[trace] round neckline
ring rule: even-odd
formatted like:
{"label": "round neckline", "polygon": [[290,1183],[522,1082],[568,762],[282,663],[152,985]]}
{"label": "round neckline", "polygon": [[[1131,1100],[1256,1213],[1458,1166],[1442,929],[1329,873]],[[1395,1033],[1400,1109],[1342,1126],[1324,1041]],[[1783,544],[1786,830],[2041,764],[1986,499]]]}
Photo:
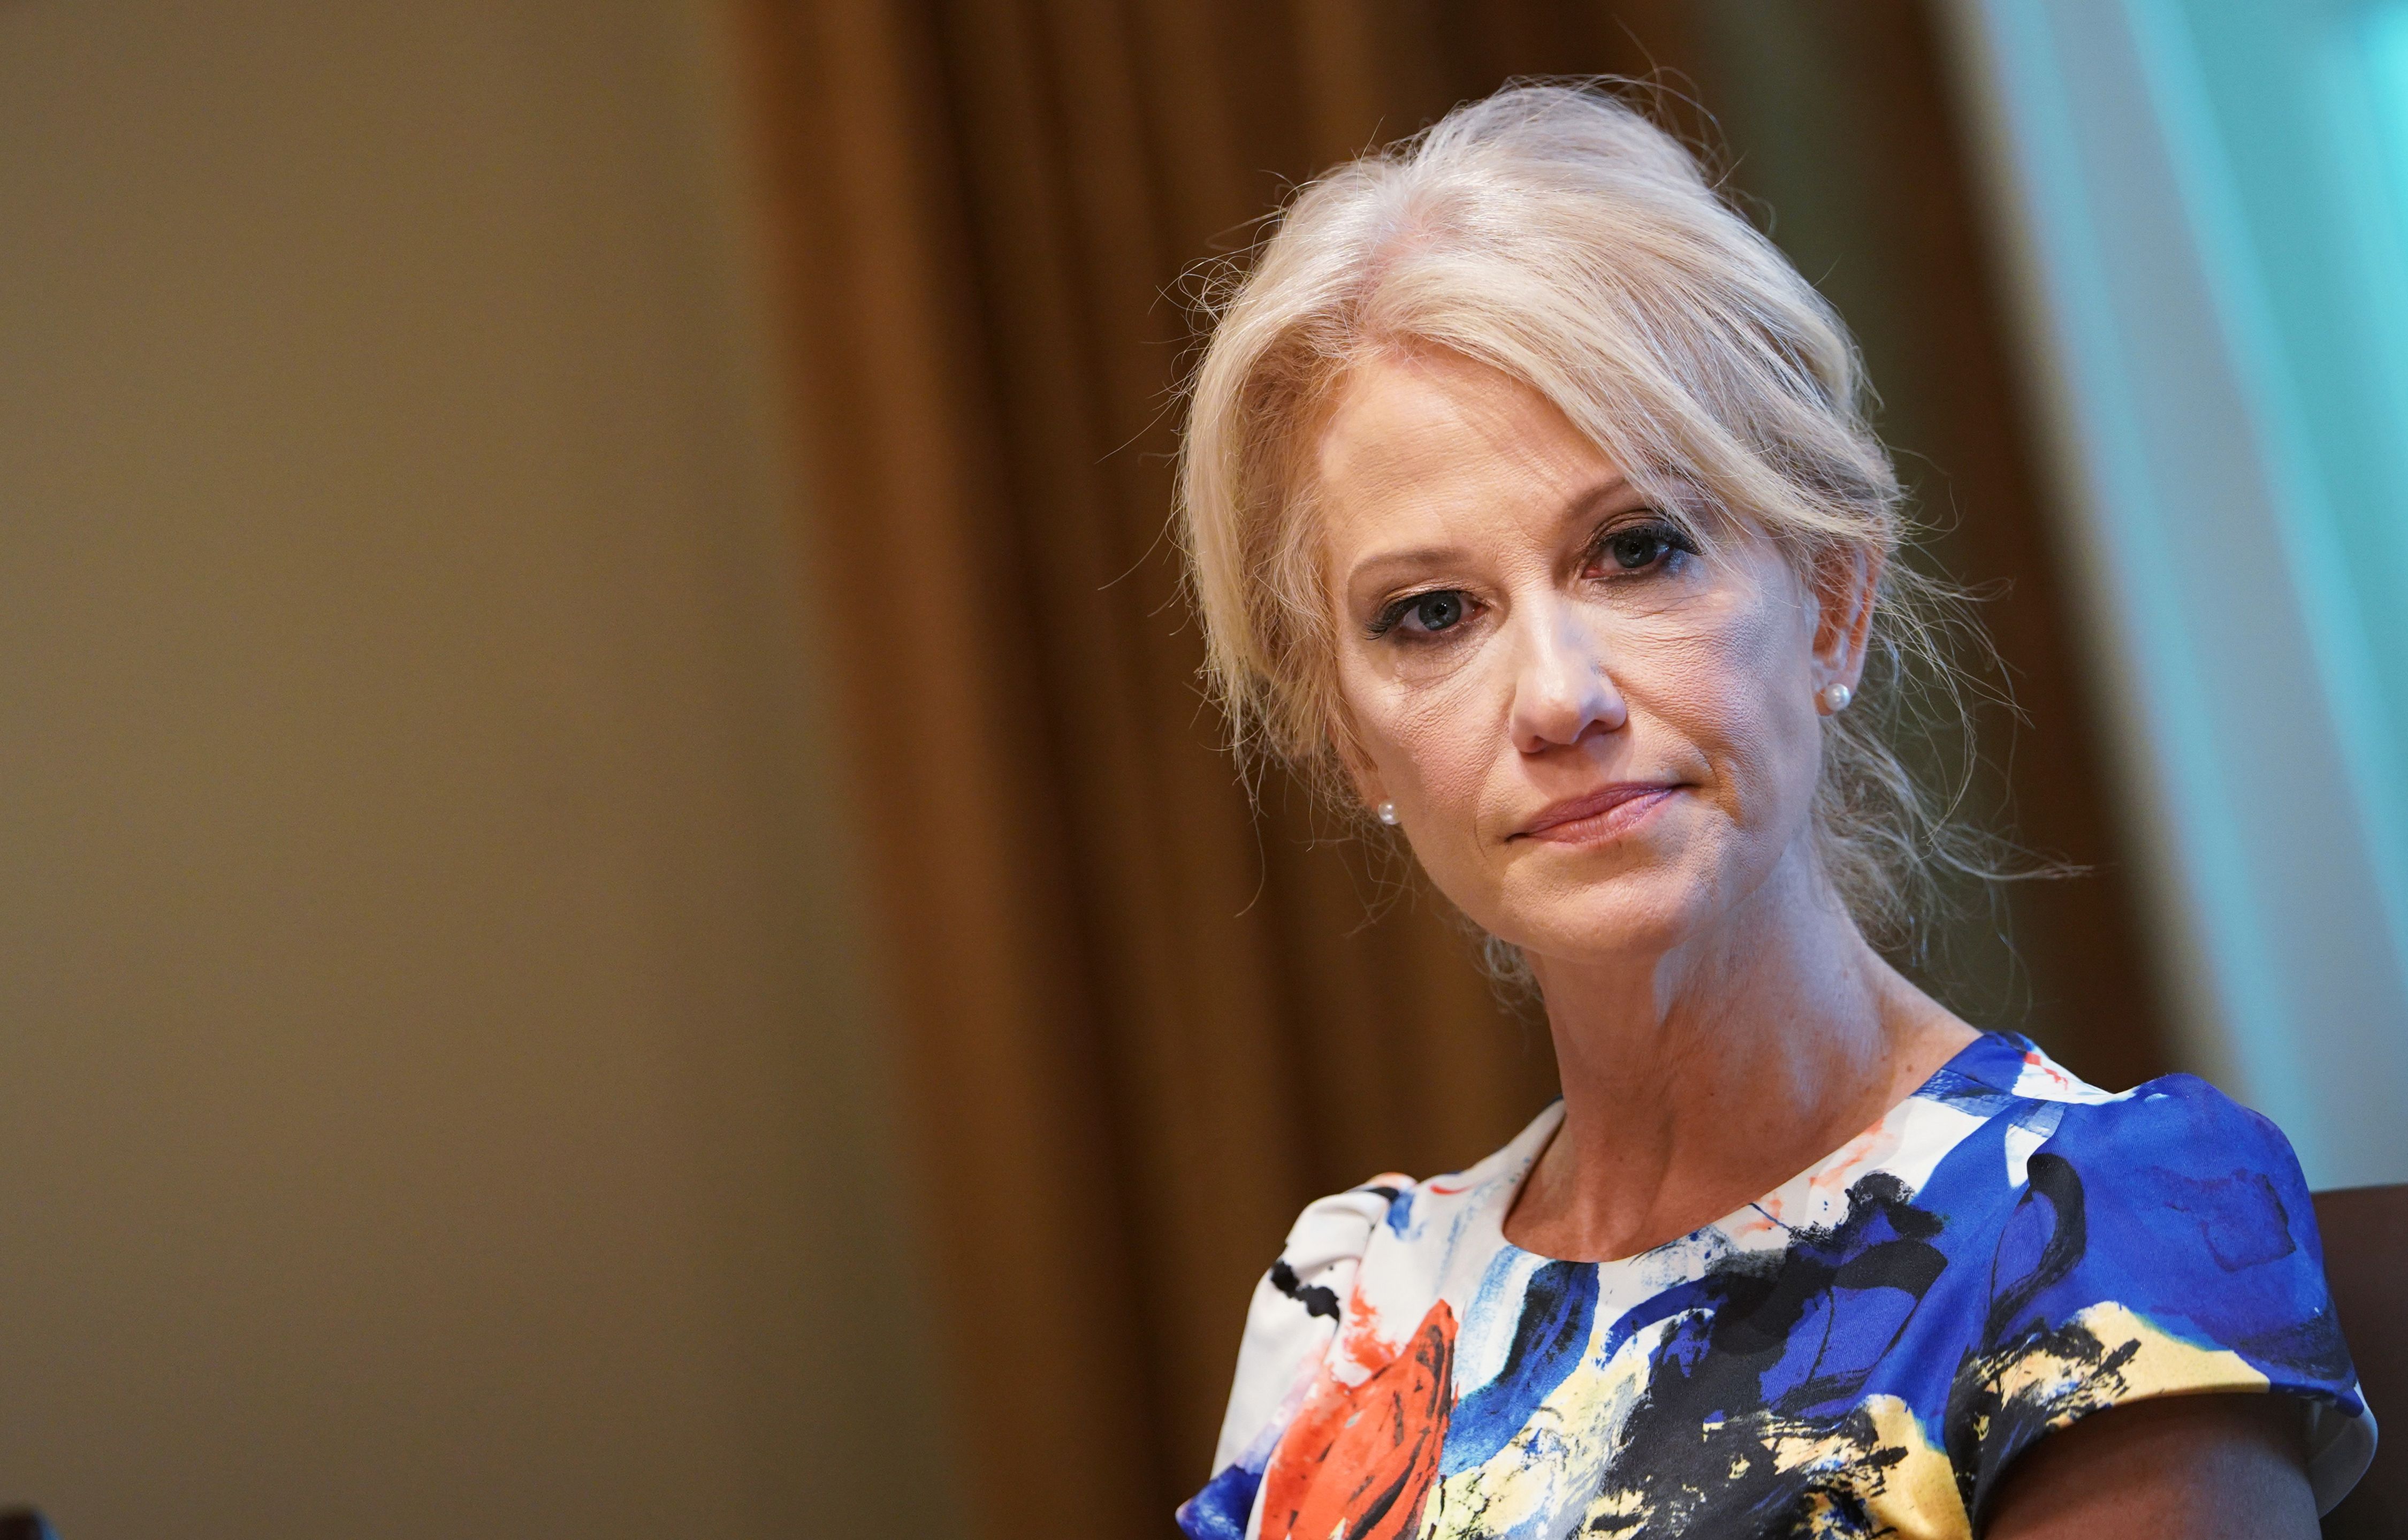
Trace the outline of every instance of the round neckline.
{"label": "round neckline", "polygon": [[2019,1057],[2033,1049],[2028,1039],[2000,1030],[1983,1030],[1935,1069],[1914,1089],[1885,1110],[1872,1122],[1813,1162],[1745,1203],[1684,1233],[1622,1256],[1599,1260],[1558,1258],[1520,1246],[1505,1235],[1505,1223],[1529,1177],[1561,1129],[1566,1106],[1560,1094],[1513,1143],[1535,1139],[1517,1169],[1500,1184],[1504,1190],[1489,1209],[1500,1249],[1514,1258],[1529,1259],[1541,1265],[1556,1264],[1600,1268],[1627,1266],[1689,1245],[1713,1231],[1726,1233],[1752,1214],[1785,1230],[1789,1224],[1765,1212],[1764,1204],[1788,1189],[1821,1173],[1931,1090],[1945,1075],[1964,1076],[1963,1061],[1983,1050],[2005,1046]]}

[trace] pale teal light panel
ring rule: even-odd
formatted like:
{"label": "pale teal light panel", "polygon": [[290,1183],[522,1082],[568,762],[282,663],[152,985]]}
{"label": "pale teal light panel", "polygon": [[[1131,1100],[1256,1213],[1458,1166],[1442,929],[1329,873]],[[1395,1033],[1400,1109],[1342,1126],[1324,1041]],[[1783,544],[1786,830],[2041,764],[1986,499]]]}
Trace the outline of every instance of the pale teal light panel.
{"label": "pale teal light panel", "polygon": [[1961,0],[1948,10],[1991,136],[2003,234],[2020,261],[2038,381],[2056,431],[2074,550],[2121,752],[2119,784],[2140,830],[2186,1058],[2286,1126],[2317,1185],[2408,1178],[2408,4],[2344,0]]}

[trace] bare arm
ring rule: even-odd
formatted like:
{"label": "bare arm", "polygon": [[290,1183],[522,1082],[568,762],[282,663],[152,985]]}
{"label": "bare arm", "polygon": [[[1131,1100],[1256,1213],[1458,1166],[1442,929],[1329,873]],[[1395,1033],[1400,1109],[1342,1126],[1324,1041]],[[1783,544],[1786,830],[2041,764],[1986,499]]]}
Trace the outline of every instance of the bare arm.
{"label": "bare arm", "polygon": [[2305,1473],[2300,1408],[2285,1395],[2233,1394],[2166,1397],[2107,1409],[2042,1439],[2006,1475],[1985,1533],[1993,1540],[2316,1540],[2319,1522]]}

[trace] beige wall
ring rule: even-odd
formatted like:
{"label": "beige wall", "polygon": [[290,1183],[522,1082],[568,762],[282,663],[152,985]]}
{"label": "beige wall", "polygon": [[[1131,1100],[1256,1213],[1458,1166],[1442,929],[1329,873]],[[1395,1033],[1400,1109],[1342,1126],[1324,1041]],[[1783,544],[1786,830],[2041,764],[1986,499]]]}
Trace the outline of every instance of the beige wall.
{"label": "beige wall", "polygon": [[257,0],[208,7],[16,0],[0,6],[0,1495],[48,1504],[66,1537],[942,1533],[949,1501],[879,1106],[882,1081],[809,650],[814,584],[798,574],[747,267],[719,18],[675,0]]}

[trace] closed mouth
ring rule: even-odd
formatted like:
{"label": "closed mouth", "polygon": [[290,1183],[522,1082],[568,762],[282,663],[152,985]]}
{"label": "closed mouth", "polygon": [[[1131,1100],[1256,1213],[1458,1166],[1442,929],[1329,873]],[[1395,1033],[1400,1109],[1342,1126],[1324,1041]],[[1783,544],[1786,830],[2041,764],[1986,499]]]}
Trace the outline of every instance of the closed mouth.
{"label": "closed mouth", "polygon": [[1510,839],[1538,839],[1559,842],[1584,842],[1616,833],[1633,825],[1680,789],[1678,784],[1620,783],[1586,795],[1550,805]]}

